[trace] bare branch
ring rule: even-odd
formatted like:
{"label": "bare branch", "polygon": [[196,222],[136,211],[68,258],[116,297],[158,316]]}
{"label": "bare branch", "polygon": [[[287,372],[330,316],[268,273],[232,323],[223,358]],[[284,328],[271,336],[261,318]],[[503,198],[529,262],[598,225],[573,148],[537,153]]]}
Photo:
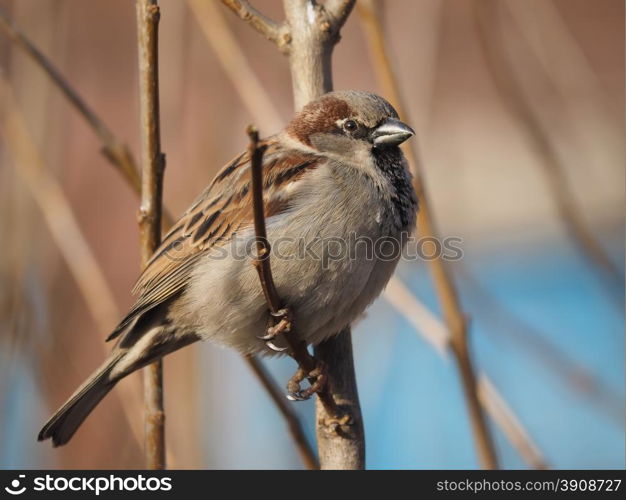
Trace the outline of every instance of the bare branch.
{"label": "bare branch", "polygon": [[[456,288],[443,258],[439,257],[429,261],[436,293],[443,312],[444,319],[451,336],[451,347],[460,374],[479,458],[483,467],[490,469],[499,468],[492,437],[489,431],[483,410],[478,399],[477,384],[467,338],[468,333],[466,317],[462,309]],[[380,3],[374,0],[363,0],[359,5],[359,9],[370,47],[375,69],[385,93],[400,115],[406,117],[406,109],[401,100],[399,85],[388,55],[382,26],[380,22]],[[413,171],[413,184],[419,198],[420,208],[417,219],[418,231],[424,236],[434,238],[436,233],[422,177],[421,167],[414,145],[416,141],[412,141],[408,146],[408,159]]]}
{"label": "bare branch", "polygon": [[289,42],[288,37],[285,37],[280,25],[257,10],[246,0],[222,0],[222,3],[233,11],[238,17],[246,22],[267,39],[277,44],[280,48]]}
{"label": "bare branch", "polygon": [[[327,388],[335,404],[347,418],[347,425],[341,425],[338,431],[329,430],[328,423],[337,419],[326,410],[327,405],[319,398],[317,406],[317,435],[321,469],[334,469],[338,468],[361,469],[365,468],[365,444],[363,423],[359,400],[353,361],[350,328],[343,331],[331,337],[316,348],[315,353],[318,360],[326,365],[329,382]],[[284,0],[283,5],[291,36],[289,59],[293,87],[295,108],[300,109],[307,103],[332,89],[332,51],[339,38],[339,26],[333,28],[331,20],[322,5],[308,0]],[[314,15],[312,20],[311,11]]]}
{"label": "bare branch", "polygon": [[327,92],[332,91],[332,66],[331,62],[332,50],[337,38],[332,36],[332,27],[325,10],[321,4],[317,4],[309,0],[284,0],[283,4],[286,17],[286,21],[291,33],[291,47],[289,57],[295,107],[299,109],[312,100]]}
{"label": "bare branch", "polygon": [[[142,172],[141,204],[139,218],[142,268],[146,266],[150,258],[160,243],[163,178],[165,158],[161,151],[160,136],[158,67],[158,27],[160,12],[156,0],[137,0],[136,5],[138,40],[141,137],[142,152],[141,156]],[[146,464],[148,469],[165,469],[165,452],[162,361],[158,360],[144,369],[145,431],[145,441]]]}

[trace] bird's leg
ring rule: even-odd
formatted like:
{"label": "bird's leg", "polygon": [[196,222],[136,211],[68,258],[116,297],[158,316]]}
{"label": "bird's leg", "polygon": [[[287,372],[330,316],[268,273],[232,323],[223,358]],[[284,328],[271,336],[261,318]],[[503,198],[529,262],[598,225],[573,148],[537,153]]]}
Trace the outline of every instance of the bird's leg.
{"label": "bird's leg", "polygon": [[[315,360],[315,368],[307,373],[301,366],[288,382],[287,387],[287,398],[293,401],[301,401],[309,399],[313,394],[321,392],[325,387],[328,380],[325,365],[320,360]],[[307,377],[310,384],[308,388],[304,389],[301,388],[301,382]]]}
{"label": "bird's leg", "polygon": [[278,352],[285,351],[288,347],[278,347],[273,342],[279,334],[287,334],[291,331],[293,323],[293,316],[289,308],[283,308],[275,312],[270,312],[271,317],[270,317],[265,335],[258,337],[259,339],[264,340],[268,348]]}
{"label": "bird's leg", "polygon": [[[280,352],[290,349],[290,354],[298,364],[299,368],[287,384],[287,398],[293,401],[301,401],[309,399],[312,395],[317,393],[330,414],[337,415],[337,409],[329,394],[325,390],[328,379],[325,365],[310,354],[308,351],[306,342],[298,339],[294,336],[288,336],[292,332],[294,323],[292,311],[288,308],[281,308],[275,312],[271,312],[265,336],[258,337],[271,349]],[[279,347],[274,344],[276,337],[281,334],[286,336],[286,341],[289,347]],[[310,386],[302,390],[301,384],[307,378]]]}

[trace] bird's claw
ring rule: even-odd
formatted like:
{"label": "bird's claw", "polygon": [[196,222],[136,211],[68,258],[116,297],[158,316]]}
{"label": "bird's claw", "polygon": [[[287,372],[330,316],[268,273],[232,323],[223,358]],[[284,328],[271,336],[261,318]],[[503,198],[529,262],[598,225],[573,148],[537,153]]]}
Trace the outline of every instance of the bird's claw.
{"label": "bird's claw", "polygon": [[[312,395],[322,391],[327,382],[327,377],[325,367],[326,366],[319,361],[317,361],[317,365],[314,370],[313,370],[307,374],[302,368],[299,368],[292,378],[289,381],[287,385],[287,399],[294,401],[301,401],[308,400]],[[304,389],[301,388],[301,383],[305,378],[314,379],[310,386]]]}
{"label": "bird's claw", "polygon": [[271,350],[277,352],[282,352],[286,351],[289,347],[280,347],[274,344],[271,339],[269,339],[265,341],[266,347],[267,347]]}
{"label": "bird's claw", "polygon": [[268,327],[265,335],[256,337],[265,342],[267,347],[273,351],[280,352],[287,350],[287,347],[279,347],[274,344],[273,341],[279,334],[286,334],[290,332],[292,327],[292,315],[290,309],[284,308],[274,312],[276,313],[270,311],[270,315],[275,319],[269,321],[273,324]]}

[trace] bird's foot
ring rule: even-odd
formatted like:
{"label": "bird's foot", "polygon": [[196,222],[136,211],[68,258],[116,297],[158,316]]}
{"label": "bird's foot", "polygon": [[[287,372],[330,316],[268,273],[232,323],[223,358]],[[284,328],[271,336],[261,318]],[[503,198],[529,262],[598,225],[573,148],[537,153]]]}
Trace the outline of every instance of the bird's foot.
{"label": "bird's foot", "polygon": [[290,309],[286,308],[282,308],[275,313],[270,312],[272,317],[269,324],[265,335],[258,337],[260,339],[264,341],[269,349],[279,352],[285,351],[288,347],[280,347],[273,344],[276,337],[282,334],[287,334],[291,331],[293,323],[293,316]]}
{"label": "bird's foot", "polygon": [[[323,390],[328,380],[325,365],[320,361],[316,361],[316,367],[308,373],[300,367],[287,384],[287,399],[294,401],[303,401],[308,399],[313,395]],[[310,387],[303,389],[301,387],[301,382],[308,377],[310,383]]]}

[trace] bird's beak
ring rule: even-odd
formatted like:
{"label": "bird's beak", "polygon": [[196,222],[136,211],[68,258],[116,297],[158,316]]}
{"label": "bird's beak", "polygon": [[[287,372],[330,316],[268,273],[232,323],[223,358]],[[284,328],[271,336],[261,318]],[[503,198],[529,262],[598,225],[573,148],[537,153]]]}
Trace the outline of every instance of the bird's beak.
{"label": "bird's beak", "polygon": [[372,141],[375,147],[384,147],[397,146],[405,141],[415,134],[413,129],[398,119],[392,118],[388,118],[379,125],[372,133]]}

